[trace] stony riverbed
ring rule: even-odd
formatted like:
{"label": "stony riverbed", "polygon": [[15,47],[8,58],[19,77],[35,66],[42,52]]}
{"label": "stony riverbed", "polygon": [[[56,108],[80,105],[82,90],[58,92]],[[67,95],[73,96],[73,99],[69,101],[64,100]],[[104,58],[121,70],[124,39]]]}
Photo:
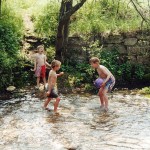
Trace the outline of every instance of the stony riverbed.
{"label": "stony riverbed", "polygon": [[42,107],[44,100],[39,99],[34,97],[29,93],[25,97],[21,98],[8,100],[0,104],[0,150],[132,150],[130,149],[139,150],[150,150],[150,99],[144,97],[139,95],[132,95],[127,92],[116,92],[109,95],[110,101],[109,99],[110,108],[108,113],[103,112],[100,108],[98,96],[92,95],[87,94],[83,95],[72,94],[68,95],[61,95],[61,101],[59,107],[60,115],[53,115],[53,100],[48,107],[52,110],[50,111],[46,111],[42,109]]}

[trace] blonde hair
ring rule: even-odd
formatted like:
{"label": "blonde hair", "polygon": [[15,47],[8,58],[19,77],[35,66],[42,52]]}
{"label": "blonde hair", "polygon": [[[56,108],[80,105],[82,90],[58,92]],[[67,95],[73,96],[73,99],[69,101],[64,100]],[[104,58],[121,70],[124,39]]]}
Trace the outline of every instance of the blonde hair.
{"label": "blonde hair", "polygon": [[92,63],[100,63],[100,59],[96,57],[92,57],[89,62]]}
{"label": "blonde hair", "polygon": [[61,62],[57,60],[53,60],[51,63],[51,67],[53,68],[57,66],[60,66],[61,64]]}
{"label": "blonde hair", "polygon": [[37,48],[38,51],[41,47],[42,48],[44,49],[44,46],[43,45],[39,45]]}

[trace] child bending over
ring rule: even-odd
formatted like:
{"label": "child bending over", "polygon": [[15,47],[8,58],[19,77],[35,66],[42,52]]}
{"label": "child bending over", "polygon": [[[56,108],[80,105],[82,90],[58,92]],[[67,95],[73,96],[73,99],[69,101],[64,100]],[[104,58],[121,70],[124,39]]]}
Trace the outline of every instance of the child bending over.
{"label": "child bending over", "polygon": [[99,75],[99,77],[103,79],[103,82],[99,90],[98,94],[100,98],[101,105],[100,107],[105,109],[105,111],[108,111],[108,100],[107,93],[110,92],[115,84],[115,77],[113,75],[105,66],[101,65],[100,66],[100,61],[97,57],[93,57],[90,59],[90,63],[92,67],[96,69]]}

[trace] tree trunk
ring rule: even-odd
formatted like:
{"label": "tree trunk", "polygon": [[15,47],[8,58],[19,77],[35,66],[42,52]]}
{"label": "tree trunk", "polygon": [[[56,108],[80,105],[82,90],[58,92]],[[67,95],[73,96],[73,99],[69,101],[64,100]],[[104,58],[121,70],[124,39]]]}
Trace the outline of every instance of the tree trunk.
{"label": "tree trunk", "polygon": [[[64,36],[64,40],[62,52],[62,61],[64,62],[65,61],[64,58],[65,60],[64,56],[65,56],[67,52],[67,48],[68,42],[69,31],[70,17],[67,19],[66,20],[64,24],[64,31],[63,32]],[[69,1],[66,3],[66,12],[67,12],[72,8],[72,4],[73,0]]]}
{"label": "tree trunk", "polygon": [[60,20],[58,25],[57,34],[56,49],[56,59],[63,61],[64,61],[64,60],[63,56],[65,55],[67,48],[68,41],[69,29],[70,17],[69,17],[65,20],[61,20],[62,16],[63,18],[64,13],[67,13],[72,7],[72,1],[74,0],[71,0],[66,2],[62,1],[60,11],[60,18],[59,16]]}
{"label": "tree trunk", "polygon": [[57,30],[56,45],[56,59],[57,59],[64,62],[64,56],[67,52],[68,37],[69,33],[69,29],[70,19],[71,15],[75,13],[86,1],[87,0],[82,0],[73,7],[72,6],[73,0],[62,0],[60,10],[60,12],[58,26]]}

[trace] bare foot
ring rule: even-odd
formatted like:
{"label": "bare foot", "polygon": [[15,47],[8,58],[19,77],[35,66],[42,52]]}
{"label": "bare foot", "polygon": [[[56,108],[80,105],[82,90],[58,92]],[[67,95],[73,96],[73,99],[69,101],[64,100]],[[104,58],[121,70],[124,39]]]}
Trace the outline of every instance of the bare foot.
{"label": "bare foot", "polygon": [[61,114],[58,112],[54,112],[54,116],[55,115],[57,116]]}
{"label": "bare foot", "polygon": [[43,107],[44,110],[50,111],[51,110],[47,107]]}
{"label": "bare foot", "polygon": [[105,112],[108,112],[109,108],[108,110],[108,107],[106,107],[104,108]]}
{"label": "bare foot", "polygon": [[100,108],[102,110],[104,110],[104,105],[101,105]]}

